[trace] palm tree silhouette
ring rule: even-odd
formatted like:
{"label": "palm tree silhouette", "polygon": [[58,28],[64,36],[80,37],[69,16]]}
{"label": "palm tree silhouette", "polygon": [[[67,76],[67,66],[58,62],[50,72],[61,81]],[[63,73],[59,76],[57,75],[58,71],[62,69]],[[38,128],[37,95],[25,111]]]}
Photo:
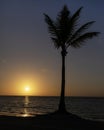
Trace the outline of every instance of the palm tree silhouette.
{"label": "palm tree silhouette", "polygon": [[98,36],[99,32],[90,31],[92,32],[87,31],[88,29],[95,21],[88,22],[79,27],[78,26],[78,21],[80,17],[80,12],[81,14],[82,7],[77,10],[72,16],[71,13],[68,9],[66,5],[64,5],[64,6],[58,15],[57,14],[56,21],[54,21],[46,14],[44,14],[45,18],[45,22],[47,23],[49,32],[51,34],[51,38],[56,48],[59,49],[59,48],[61,49],[62,63],[62,74],[61,89],[61,93],[60,98],[59,107],[58,111],[62,113],[68,112],[66,111],[65,102],[65,58],[67,54],[67,51],[68,47],[80,48],[86,40],[90,39],[96,36]]}

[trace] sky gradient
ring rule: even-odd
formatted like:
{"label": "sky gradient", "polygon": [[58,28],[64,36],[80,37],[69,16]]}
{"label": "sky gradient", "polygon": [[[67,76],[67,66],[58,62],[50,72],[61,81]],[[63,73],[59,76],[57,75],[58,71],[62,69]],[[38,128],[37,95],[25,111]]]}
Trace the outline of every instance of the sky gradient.
{"label": "sky gradient", "polygon": [[101,32],[100,36],[86,42],[83,47],[79,49],[69,48],[67,57],[66,58],[66,96],[104,96],[104,14],[103,16],[104,8],[104,1],[102,0],[41,0],[0,0],[0,95],[23,95],[27,93],[23,90],[25,86],[29,85],[31,89],[30,95],[55,96],[60,95],[61,77],[61,59],[60,50],[55,49],[53,44],[48,33],[46,22],[45,24],[43,12],[47,14],[54,19],[55,19],[58,13],[62,8],[65,3],[72,13],[82,6],[84,7],[81,13],[80,20],[78,24],[80,25],[89,21],[97,21],[91,28],[91,30]]}

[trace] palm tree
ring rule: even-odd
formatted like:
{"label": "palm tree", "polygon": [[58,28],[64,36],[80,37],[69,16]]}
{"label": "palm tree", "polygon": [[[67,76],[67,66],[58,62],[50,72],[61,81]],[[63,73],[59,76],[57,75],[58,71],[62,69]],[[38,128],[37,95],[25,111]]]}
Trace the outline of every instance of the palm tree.
{"label": "palm tree", "polygon": [[68,112],[66,111],[65,102],[65,58],[67,54],[67,51],[68,47],[80,48],[83,44],[83,43],[89,39],[94,38],[92,37],[98,36],[99,32],[90,31],[87,31],[88,29],[95,21],[88,22],[79,27],[77,26],[79,25],[78,22],[82,8],[82,7],[77,10],[72,16],[71,13],[68,9],[66,5],[64,5],[64,6],[58,15],[57,14],[56,21],[54,21],[46,14],[44,14],[45,18],[45,22],[47,23],[49,32],[51,34],[51,38],[56,48],[59,49],[59,48],[61,49],[62,63],[62,74],[61,89],[61,93],[60,98],[59,107],[58,111],[62,113],[64,112]]}

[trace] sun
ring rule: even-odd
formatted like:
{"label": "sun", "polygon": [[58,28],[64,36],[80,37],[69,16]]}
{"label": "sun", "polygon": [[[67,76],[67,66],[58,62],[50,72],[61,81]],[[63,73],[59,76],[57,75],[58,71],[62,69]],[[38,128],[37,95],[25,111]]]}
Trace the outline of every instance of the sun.
{"label": "sun", "polygon": [[30,91],[30,86],[25,86],[25,91],[28,92]]}

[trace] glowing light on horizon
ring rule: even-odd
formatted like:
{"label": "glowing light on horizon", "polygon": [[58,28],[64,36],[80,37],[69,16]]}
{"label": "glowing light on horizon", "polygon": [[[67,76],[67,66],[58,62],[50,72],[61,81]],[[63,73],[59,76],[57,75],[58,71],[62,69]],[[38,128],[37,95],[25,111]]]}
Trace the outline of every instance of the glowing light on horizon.
{"label": "glowing light on horizon", "polygon": [[30,91],[30,86],[25,86],[25,91],[28,92]]}

